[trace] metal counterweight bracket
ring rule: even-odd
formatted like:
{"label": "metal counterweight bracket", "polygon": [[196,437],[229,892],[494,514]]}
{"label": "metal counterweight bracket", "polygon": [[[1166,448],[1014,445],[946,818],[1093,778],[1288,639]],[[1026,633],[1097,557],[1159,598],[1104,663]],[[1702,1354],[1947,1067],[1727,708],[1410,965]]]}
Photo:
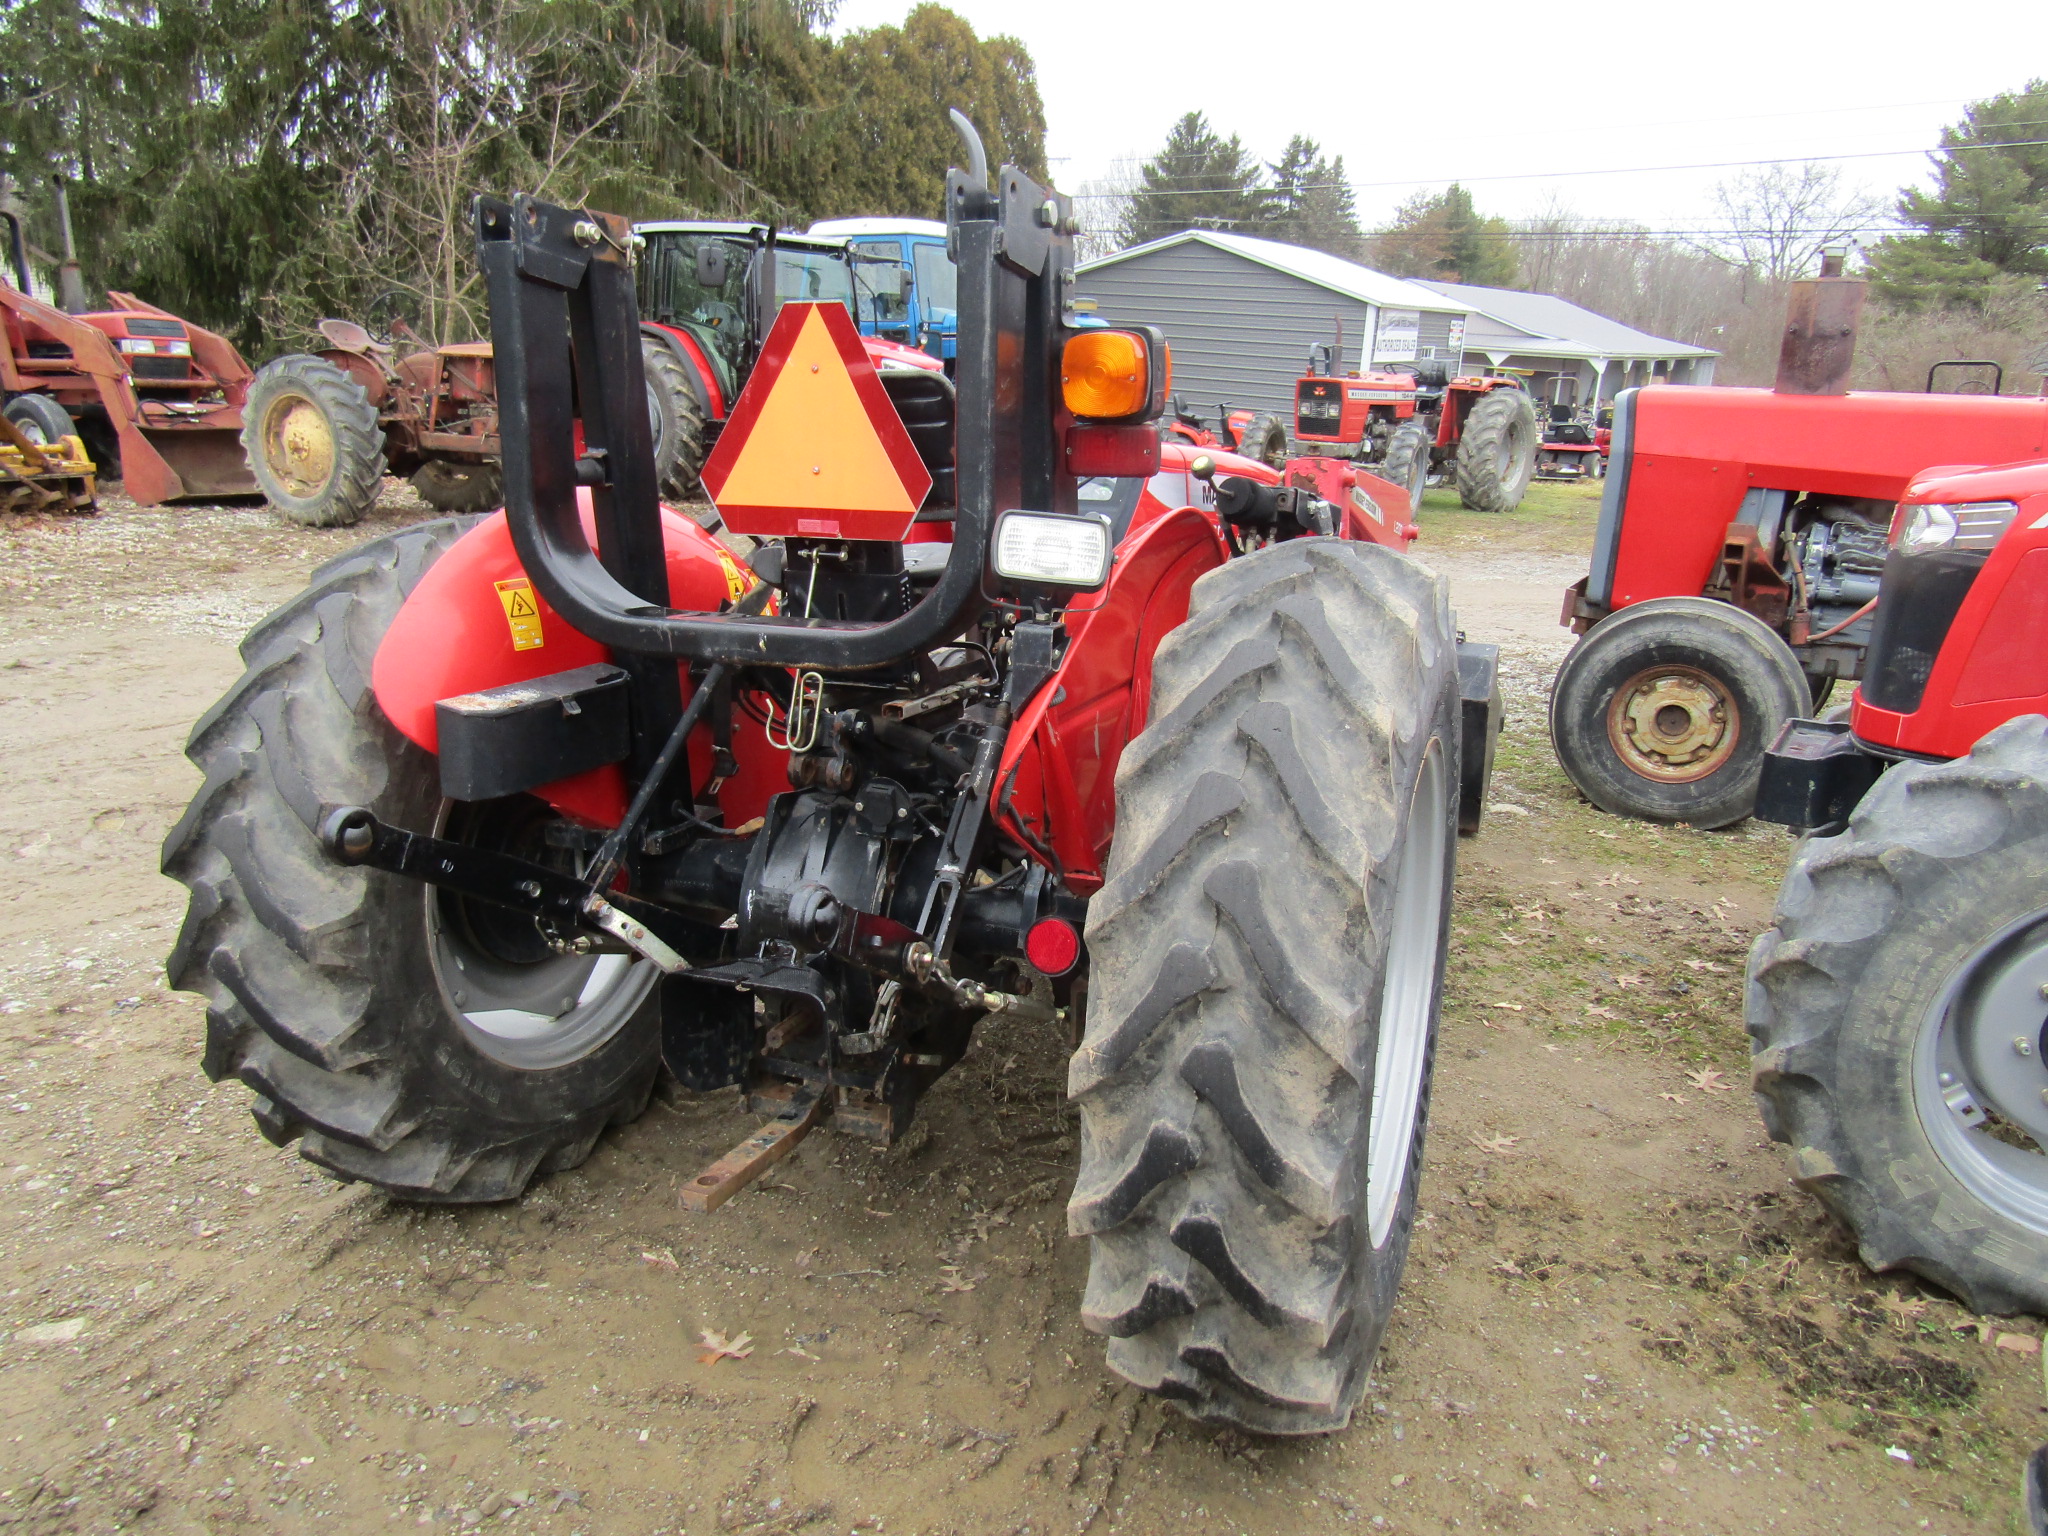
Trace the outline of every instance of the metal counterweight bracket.
{"label": "metal counterweight bracket", "polygon": [[330,811],[321,822],[320,842],[327,854],[341,864],[373,868],[451,890],[464,896],[560,925],[563,929],[594,928],[612,936],[668,974],[690,970],[690,965],[675,945],[685,943],[680,920],[658,908],[623,896],[598,896],[574,876],[529,861],[385,825],[363,807],[343,807]]}

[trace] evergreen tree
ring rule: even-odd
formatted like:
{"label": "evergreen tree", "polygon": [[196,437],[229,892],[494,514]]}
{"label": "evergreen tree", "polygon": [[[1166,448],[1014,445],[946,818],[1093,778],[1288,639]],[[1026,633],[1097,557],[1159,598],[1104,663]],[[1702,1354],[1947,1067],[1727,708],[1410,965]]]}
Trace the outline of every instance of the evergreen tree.
{"label": "evergreen tree", "polygon": [[810,202],[823,213],[944,217],[944,178],[949,165],[963,163],[962,149],[947,112],[956,106],[972,120],[983,140],[991,170],[1012,162],[1036,178],[1044,179],[1044,111],[1029,52],[1012,37],[978,38],[968,23],[941,5],[926,3],[911,11],[900,28],[883,26],[848,35],[836,50],[832,75],[837,103],[815,136],[817,187]]}
{"label": "evergreen tree", "polygon": [[1455,182],[1440,194],[1418,193],[1401,206],[1391,224],[1374,236],[1370,246],[1372,263],[1389,274],[1496,287],[1512,287],[1519,269],[1510,229],[1505,219],[1478,214],[1467,191]]}
{"label": "evergreen tree", "polygon": [[1262,233],[1275,239],[1319,249],[1351,260],[1360,257],[1364,240],[1356,219],[1354,198],[1341,156],[1328,161],[1315,141],[1297,134],[1290,140],[1279,162],[1272,165],[1272,214]]}
{"label": "evergreen tree", "polygon": [[1119,232],[1123,245],[1137,244],[1191,228],[1262,233],[1274,212],[1273,192],[1264,183],[1263,168],[1234,136],[1225,140],[1214,131],[1203,114],[1193,110],[1176,122],[1161,152],[1142,166]]}
{"label": "evergreen tree", "polygon": [[1908,309],[1983,304],[2000,274],[2028,277],[2048,276],[2048,145],[2033,141],[2048,139],[2048,80],[2036,79],[2022,89],[1967,105],[1962,121],[1944,130],[1934,161],[1935,190],[1903,189],[1897,211],[1918,232],[1882,240],[1871,254],[1872,275],[1878,296]]}

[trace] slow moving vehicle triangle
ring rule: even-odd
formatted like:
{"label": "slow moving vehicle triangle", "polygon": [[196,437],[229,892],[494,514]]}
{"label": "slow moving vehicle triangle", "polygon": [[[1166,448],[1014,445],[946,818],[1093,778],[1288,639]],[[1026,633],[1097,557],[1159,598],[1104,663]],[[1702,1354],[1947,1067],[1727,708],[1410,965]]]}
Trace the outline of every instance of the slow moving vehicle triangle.
{"label": "slow moving vehicle triangle", "polygon": [[835,303],[785,304],[765,340],[763,352],[701,474],[706,488],[729,530],[755,537],[783,536],[898,541],[904,537],[932,481],[863,347],[845,306]]}

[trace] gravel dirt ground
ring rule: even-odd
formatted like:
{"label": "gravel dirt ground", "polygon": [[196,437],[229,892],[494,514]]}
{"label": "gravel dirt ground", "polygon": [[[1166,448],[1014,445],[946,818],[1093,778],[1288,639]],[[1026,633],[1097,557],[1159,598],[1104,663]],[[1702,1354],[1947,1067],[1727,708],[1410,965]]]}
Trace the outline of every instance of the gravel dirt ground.
{"label": "gravel dirt ground", "polygon": [[2017,1531],[2019,1461],[2045,1429],[2037,1322],[1977,1320],[1908,1277],[1873,1277],[1767,1148],[1747,1090],[1739,979],[1747,943],[1765,922],[1789,844],[1762,826],[1711,835],[1606,819],[1576,800],[1543,739],[1542,692],[1568,637],[1555,624],[1561,587],[1584,569],[1595,491],[1544,487],[1512,518],[1474,518],[1432,494],[1419,553],[1451,574],[1467,632],[1506,646],[1510,713],[1487,830],[1461,847],[1451,976],[1419,1235],[1369,1401],[1347,1434],[1266,1444],[1193,1426],[1111,1378],[1076,1318],[1085,1250],[1063,1232],[1075,1145],[1060,1043],[1044,1030],[991,1026],[891,1152],[822,1133],[713,1216],[681,1212],[679,1185],[753,1127],[729,1094],[661,1093],[647,1115],[515,1205],[459,1211],[413,1209],[329,1179],[255,1133],[243,1087],[200,1076],[201,1005],[160,980],[184,893],[157,873],[157,846],[197,782],[180,751],[188,726],[238,674],[234,640],[323,560],[425,510],[394,484],[370,525],[312,532],[253,506],[140,511],[112,495],[97,518],[0,524],[0,754],[8,789],[0,820],[0,1211],[0,1526],[27,1531],[506,1530],[558,1533],[1052,1533]]}

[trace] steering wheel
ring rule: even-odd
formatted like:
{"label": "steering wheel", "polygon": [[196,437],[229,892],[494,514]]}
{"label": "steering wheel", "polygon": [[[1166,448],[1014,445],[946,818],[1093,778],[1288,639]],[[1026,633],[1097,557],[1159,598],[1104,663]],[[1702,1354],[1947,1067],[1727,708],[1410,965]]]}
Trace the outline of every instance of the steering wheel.
{"label": "steering wheel", "polygon": [[695,312],[695,318],[714,329],[722,329],[729,321],[736,329],[743,325],[742,317],[737,309],[720,301],[708,300],[699,304]]}

